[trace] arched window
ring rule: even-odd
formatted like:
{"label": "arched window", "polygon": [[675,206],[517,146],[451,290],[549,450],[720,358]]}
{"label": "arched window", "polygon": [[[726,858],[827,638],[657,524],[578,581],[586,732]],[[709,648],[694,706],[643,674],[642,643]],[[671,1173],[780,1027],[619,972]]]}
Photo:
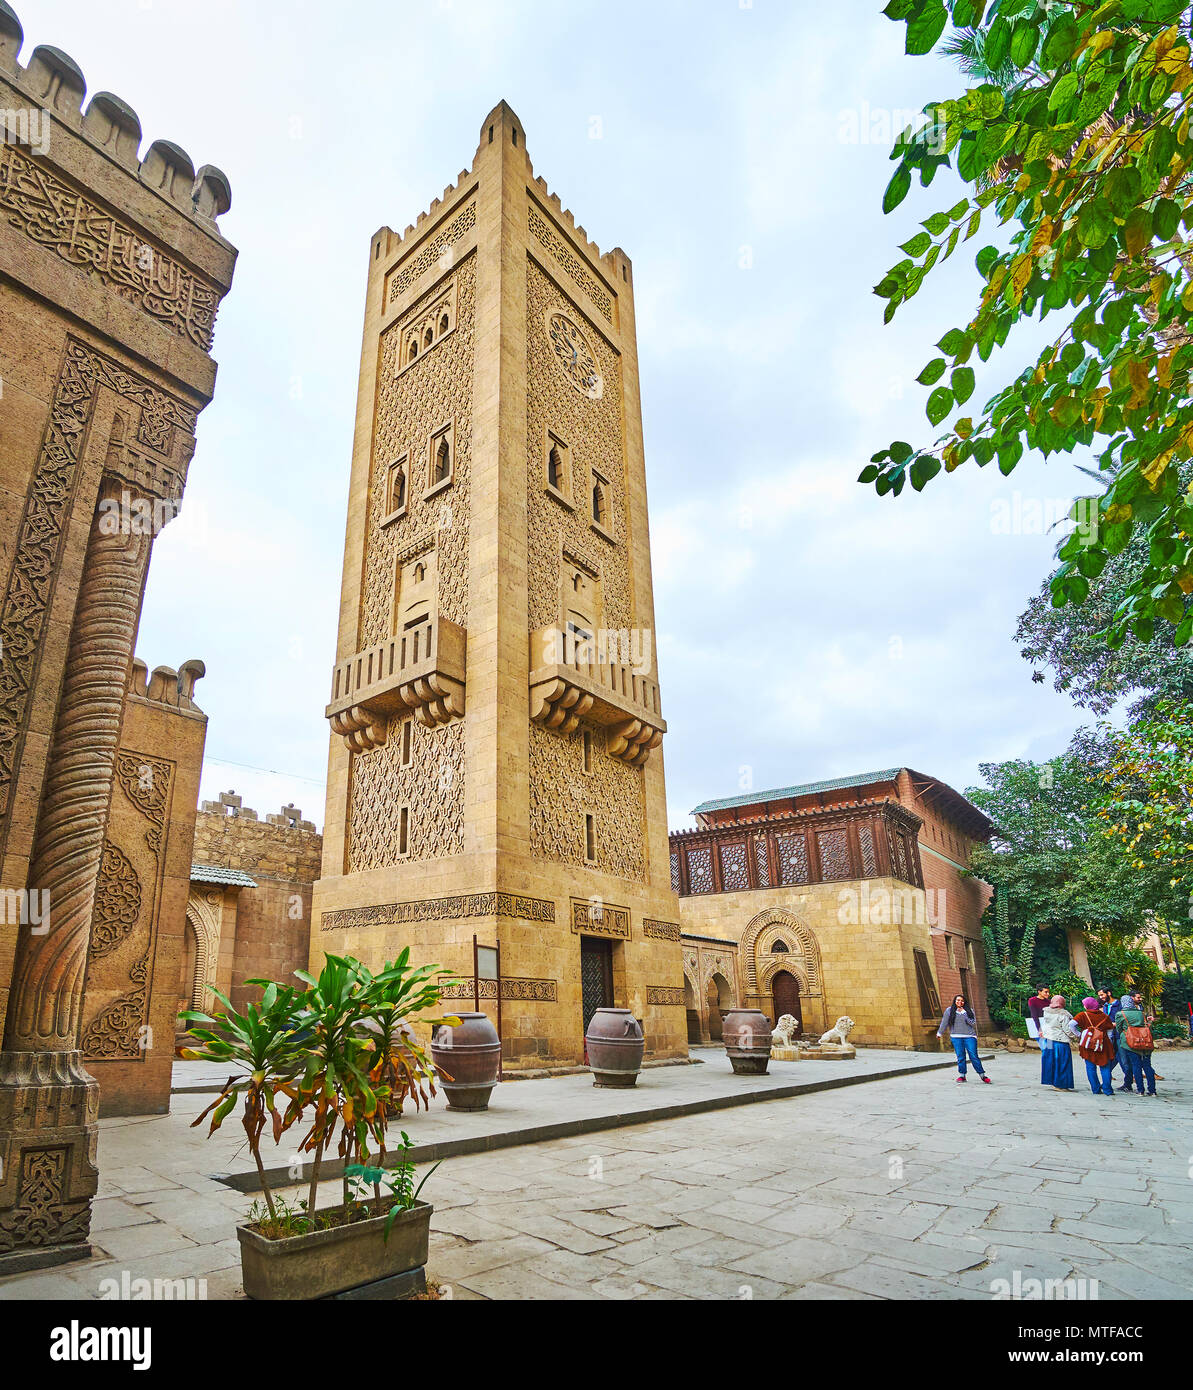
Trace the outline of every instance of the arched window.
{"label": "arched window", "polygon": [[419,347],[417,338],[413,338],[410,342],[408,350],[408,362],[412,362],[418,357]]}
{"label": "arched window", "polygon": [[420,561],[416,566],[414,572],[414,578],[415,582],[420,584],[425,581],[426,573],[426,566]]}
{"label": "arched window", "polygon": [[424,347],[429,348],[433,343],[433,329],[429,326],[426,330],[424,337]]}
{"label": "arched window", "polygon": [[789,948],[786,943],[781,940],[776,940],[771,949],[773,953],[789,953]]}
{"label": "arched window", "polygon": [[405,505],[406,497],[406,476],[404,466],[400,463],[392,470],[391,481],[390,512],[399,510]]}
{"label": "arched window", "polygon": [[602,526],[606,525],[607,515],[607,506],[604,487],[600,480],[594,480],[592,492],[592,518],[597,524]]}
{"label": "arched window", "polygon": [[548,457],[548,483],[557,490],[561,490],[563,481],[563,464],[558,445],[552,444]]}
{"label": "arched window", "polygon": [[435,446],[432,467],[431,485],[434,486],[445,481],[450,477],[451,467],[450,449],[447,435],[440,437]]}
{"label": "arched window", "polygon": [[440,320],[439,329],[439,334],[441,336],[447,333],[450,325],[449,316],[445,313]]}

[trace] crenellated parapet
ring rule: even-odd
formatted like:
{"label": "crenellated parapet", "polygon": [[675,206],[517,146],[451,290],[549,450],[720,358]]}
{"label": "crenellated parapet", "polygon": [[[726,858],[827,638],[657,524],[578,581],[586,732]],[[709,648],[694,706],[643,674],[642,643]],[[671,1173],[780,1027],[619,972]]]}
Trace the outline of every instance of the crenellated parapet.
{"label": "crenellated parapet", "polygon": [[164,665],[156,667],[150,675],[146,662],[134,657],[128,689],[129,695],[183,712],[202,716],[203,712],[193,700],[195,683],[206,674],[205,664],[199,659],[189,659],[176,670]]}
{"label": "crenellated parapet", "polygon": [[4,0],[0,0],[0,77],[31,98],[55,122],[68,126],[101,152],[136,173],[141,181],[213,234],[217,218],[231,206],[231,191],[227,176],[214,165],[203,165],[196,171],[187,152],[168,140],[156,140],[140,158],[142,135],[139,119],[132,107],[110,92],[97,92],[83,111],[87,83],[78,64],[65,52],[48,44],[35,47],[25,67],[17,60],[23,43],[23,30],[17,15]]}

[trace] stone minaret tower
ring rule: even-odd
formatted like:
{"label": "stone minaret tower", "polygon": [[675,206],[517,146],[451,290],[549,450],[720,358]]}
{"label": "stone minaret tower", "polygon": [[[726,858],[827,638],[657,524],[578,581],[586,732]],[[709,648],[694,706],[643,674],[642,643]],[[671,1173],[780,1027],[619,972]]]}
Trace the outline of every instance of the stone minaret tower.
{"label": "stone minaret tower", "polygon": [[677,901],[670,879],[653,606],[631,264],[619,248],[603,256],[533,172],[518,116],[503,102],[485,119],[473,165],[400,237],[383,227],[371,244],[337,651],[328,715],[332,730],[323,873],[314,894],[310,959],[348,951],[377,966],[408,944],[416,962],[439,962],[460,977],[456,998],[473,999],[474,945],[500,948],[500,981],[480,962],[481,1007],[500,1016],[507,1065],[573,1062],[582,1055],[585,1020],[602,1002],[634,1009],[656,1057],[686,1051]]}

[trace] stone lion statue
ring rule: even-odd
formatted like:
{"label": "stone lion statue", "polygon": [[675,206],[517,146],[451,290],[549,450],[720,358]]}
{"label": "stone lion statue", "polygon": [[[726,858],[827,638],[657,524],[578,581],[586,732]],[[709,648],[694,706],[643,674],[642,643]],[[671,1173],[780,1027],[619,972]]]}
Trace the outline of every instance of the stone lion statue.
{"label": "stone lion statue", "polygon": [[800,1030],[799,1025],[795,1017],[789,1014],[785,1014],[780,1017],[775,1028],[772,1033],[772,1046],[791,1048],[795,1045],[795,1036]]}
{"label": "stone lion statue", "polygon": [[833,1044],[846,1045],[849,1033],[855,1025],[853,1020],[847,1016],[840,1016],[833,1028],[825,1032],[819,1039],[819,1045]]}

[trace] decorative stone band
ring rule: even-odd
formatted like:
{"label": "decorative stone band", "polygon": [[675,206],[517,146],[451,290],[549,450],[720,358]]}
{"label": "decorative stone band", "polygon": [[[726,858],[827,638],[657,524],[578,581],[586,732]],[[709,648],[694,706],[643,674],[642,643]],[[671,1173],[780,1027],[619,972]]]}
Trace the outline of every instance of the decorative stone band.
{"label": "decorative stone band", "polygon": [[681,932],[678,924],[668,922],[655,919],[643,918],[643,933],[645,937],[675,942],[679,942],[681,938]]}
{"label": "decorative stone band", "polygon": [[491,979],[478,981],[479,990],[469,981],[458,981],[441,988],[441,998],[467,1001],[478,997],[482,999],[497,999],[497,984],[500,983],[500,997],[504,1000],[514,1000],[540,1002],[558,1002],[557,981],[525,978],[505,977],[499,982]]}
{"label": "decorative stone band", "polygon": [[606,904],[597,905],[586,899],[572,899],[572,916],[571,929],[573,934],[586,934],[627,939],[631,937],[630,914],[628,908]]}
{"label": "decorative stone band", "polygon": [[97,277],[116,294],[168,328],[207,351],[211,350],[215,317],[222,293],[214,283],[204,280],[102,208],[15,144],[0,142],[0,206],[7,222],[81,271]]}
{"label": "decorative stone band", "polygon": [[552,901],[501,892],[488,892],[351,908],[335,909],[321,913],[320,930],[324,931],[354,929],[374,926],[482,917],[499,917],[546,923],[555,922],[555,905]]}
{"label": "decorative stone band", "polygon": [[544,217],[531,205],[528,210],[528,226],[530,231],[544,248],[550,253],[560,267],[568,273],[576,284],[599,310],[607,322],[612,323],[612,302],[610,297],[598,283],[582,266],[580,259],[570,251],[553,231]]}
{"label": "decorative stone band", "polygon": [[678,987],[655,985],[648,985],[646,991],[646,1003],[650,1005],[665,1006],[669,1007],[674,1006],[683,1007],[685,1003],[683,988]]}
{"label": "decorative stone band", "polygon": [[425,274],[438,263],[445,271],[453,265],[455,244],[476,226],[476,202],[472,199],[455,219],[426,244],[418,254],[402,262],[389,278],[386,300],[387,305],[392,305]]}

